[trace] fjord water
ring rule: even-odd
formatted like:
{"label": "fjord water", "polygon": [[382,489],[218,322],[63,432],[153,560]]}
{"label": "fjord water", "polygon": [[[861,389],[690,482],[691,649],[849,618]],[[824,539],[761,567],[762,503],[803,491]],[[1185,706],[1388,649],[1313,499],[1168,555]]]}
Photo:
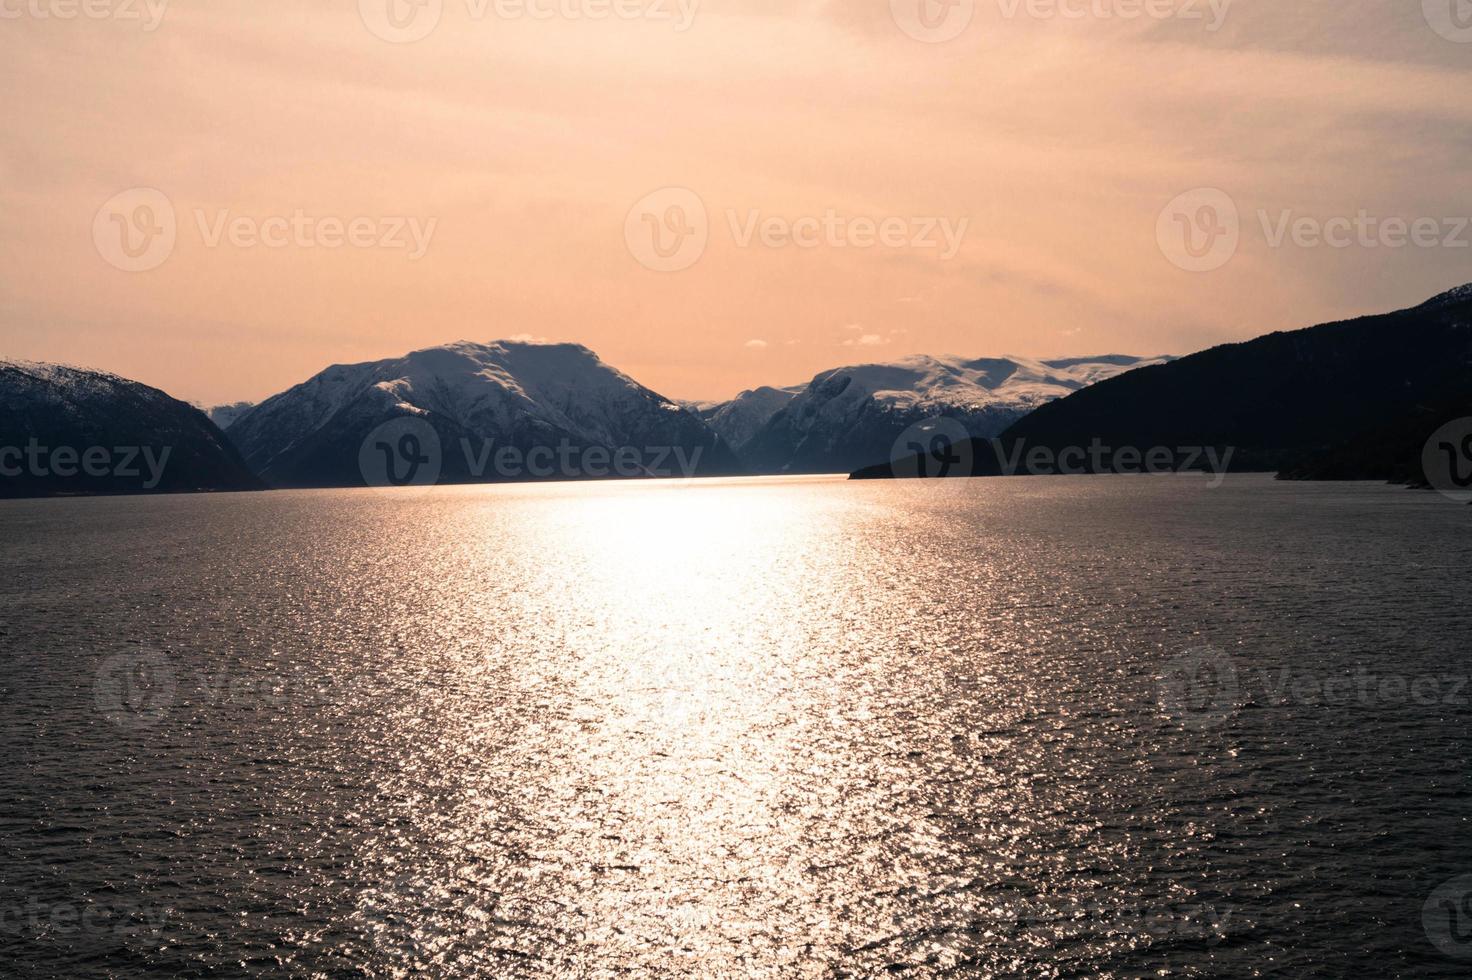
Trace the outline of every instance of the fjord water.
{"label": "fjord water", "polygon": [[1422,916],[1434,888],[1472,870],[1469,666],[1472,512],[1433,494],[1369,485],[1296,485],[1259,478],[1092,478],[916,483],[750,480],[33,501],[1,503],[0,646],[4,654],[0,820],[0,959],[8,975],[106,976],[139,974],[832,976],[898,971],[1009,976],[1463,976],[1468,949]]}

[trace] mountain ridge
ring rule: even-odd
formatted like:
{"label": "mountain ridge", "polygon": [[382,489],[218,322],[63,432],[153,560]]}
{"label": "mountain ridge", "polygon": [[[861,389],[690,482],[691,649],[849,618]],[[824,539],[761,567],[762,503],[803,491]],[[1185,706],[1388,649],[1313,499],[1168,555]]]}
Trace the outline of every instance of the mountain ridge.
{"label": "mountain ridge", "polygon": [[203,412],[163,391],[113,373],[66,364],[0,358],[0,497],[258,490],[263,488],[227,437]]}
{"label": "mountain ridge", "polygon": [[[1455,404],[1472,379],[1472,286],[1454,288],[1412,308],[1266,334],[1250,340],[1220,345],[1179,359],[1110,378],[1038,408],[999,435],[1004,447],[1019,445],[1048,451],[1055,458],[1064,449],[1094,444],[1137,448],[1194,446],[1233,450],[1234,471],[1280,472],[1286,476],[1334,473],[1345,479],[1390,471],[1345,448],[1382,430],[1403,442],[1438,414],[1423,410],[1428,404]],[[853,475],[866,478],[913,472],[908,460],[857,469]],[[997,448],[984,443],[967,448],[990,469]],[[1395,453],[1404,460],[1416,447],[1403,445]],[[1314,463],[1333,456],[1332,466]]]}
{"label": "mountain ridge", "polygon": [[1169,356],[1145,357],[1117,354],[1044,360],[1017,356],[968,358],[959,356],[917,354],[887,362],[873,362],[830,369],[816,375],[806,388],[781,409],[746,444],[742,460],[757,473],[843,472],[887,458],[896,439],[908,428],[936,416],[952,419],[974,437],[991,438],[1037,407],[1119,373],[1170,361]]}
{"label": "mountain ridge", "polygon": [[[280,486],[351,485],[360,481],[359,446],[375,428],[401,417],[416,417],[433,429],[442,449],[445,482],[484,482],[487,478],[457,447],[492,443],[526,453],[538,447],[566,445],[573,453],[618,449],[680,448],[695,456],[706,476],[739,473],[739,465],[726,443],[694,415],[607,364],[583,344],[499,340],[483,343],[463,341],[416,350],[398,357],[351,364],[332,365],[298,385],[262,402],[235,422],[228,431],[250,464],[269,482]],[[500,471],[489,479],[516,477]]]}

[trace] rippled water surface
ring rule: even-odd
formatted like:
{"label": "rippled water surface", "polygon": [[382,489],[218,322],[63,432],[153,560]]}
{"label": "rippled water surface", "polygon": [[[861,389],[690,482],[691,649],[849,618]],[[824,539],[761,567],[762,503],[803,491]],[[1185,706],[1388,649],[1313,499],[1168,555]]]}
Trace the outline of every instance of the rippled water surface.
{"label": "rippled water surface", "polygon": [[11,502],[0,504],[0,651],[4,657],[0,811],[0,973],[49,976],[164,974],[866,976],[887,972],[1012,976],[1466,976],[1456,920],[1437,937],[1432,889],[1472,869],[1472,693],[1457,682],[1472,670],[1472,512],[1433,495],[1375,486],[1103,477],[910,484],[762,480]]}

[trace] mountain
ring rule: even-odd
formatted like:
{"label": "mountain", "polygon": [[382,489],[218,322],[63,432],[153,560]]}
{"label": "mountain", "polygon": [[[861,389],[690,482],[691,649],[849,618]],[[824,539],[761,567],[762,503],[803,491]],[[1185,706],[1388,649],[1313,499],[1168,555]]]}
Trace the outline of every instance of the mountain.
{"label": "mountain", "polygon": [[694,414],[631,380],[580,345],[501,341],[487,344],[460,342],[377,362],[332,367],[257,406],[230,426],[229,434],[254,470],[275,487],[350,486],[432,482],[462,483],[555,478],[722,475],[740,472],[738,461],[724,441]]}
{"label": "mountain", "polygon": [[[1407,310],[1268,335],[1243,343],[1223,346],[1114,378],[1037,409],[1000,436],[1004,456],[1019,460],[1018,449],[1056,459],[1065,449],[1095,445],[1145,452],[1155,448],[1211,447],[1222,460],[1230,448],[1232,471],[1281,471],[1285,477],[1414,480],[1420,455],[1430,435],[1468,406],[1472,383],[1472,286],[1463,286]],[[965,456],[985,461],[978,473],[990,472],[997,458],[991,444],[965,446]],[[914,471],[914,459],[856,472],[862,478]],[[1107,463],[1081,467],[1091,471],[1112,469]]]}
{"label": "mountain", "polygon": [[256,404],[252,402],[241,401],[232,404],[215,406],[203,409],[211,420],[222,430],[228,429],[233,423],[253,408]]}
{"label": "mountain", "polygon": [[[1420,402],[1359,433],[1353,438],[1286,463],[1279,475],[1284,480],[1319,481],[1372,480],[1423,487],[1431,485],[1434,477],[1446,474],[1446,461],[1438,461],[1437,472],[1428,472],[1425,457],[1428,442],[1434,433],[1457,420],[1472,420],[1472,390],[1451,398]],[[1472,463],[1472,453],[1463,453],[1467,463]]]}
{"label": "mountain", "polygon": [[260,490],[261,486],[224,434],[201,411],[156,389],[111,374],[52,364],[0,360],[0,497],[160,492]]}
{"label": "mountain", "polygon": [[775,414],[795,398],[806,386],[797,385],[783,388],[765,386],[742,392],[730,401],[694,403],[690,407],[726,441],[739,456],[743,454],[748,443]]}
{"label": "mountain", "polygon": [[779,409],[742,446],[741,459],[752,471],[766,473],[805,473],[844,472],[889,458],[897,439],[912,426],[937,416],[952,419],[972,437],[993,437],[1036,407],[1118,374],[1144,366],[1165,363],[1169,358],[1142,358],[1123,355],[1043,361],[1017,357],[972,359],[921,355],[889,363],[856,365],[823,372]]}

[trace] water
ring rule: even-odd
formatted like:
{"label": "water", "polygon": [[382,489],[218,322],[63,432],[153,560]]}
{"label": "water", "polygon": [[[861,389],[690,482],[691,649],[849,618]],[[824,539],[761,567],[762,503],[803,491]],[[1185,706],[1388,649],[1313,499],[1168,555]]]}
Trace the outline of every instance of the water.
{"label": "water", "polygon": [[140,974],[846,976],[896,972],[996,976],[1466,976],[1465,888],[1434,889],[1472,870],[1469,664],[1472,513],[1437,496],[1378,486],[1291,485],[1240,476],[1213,490],[1198,478],[1100,477],[912,484],[761,480],[10,502],[0,505],[0,648],[5,665],[0,782],[0,962],[6,975],[104,976]]}

